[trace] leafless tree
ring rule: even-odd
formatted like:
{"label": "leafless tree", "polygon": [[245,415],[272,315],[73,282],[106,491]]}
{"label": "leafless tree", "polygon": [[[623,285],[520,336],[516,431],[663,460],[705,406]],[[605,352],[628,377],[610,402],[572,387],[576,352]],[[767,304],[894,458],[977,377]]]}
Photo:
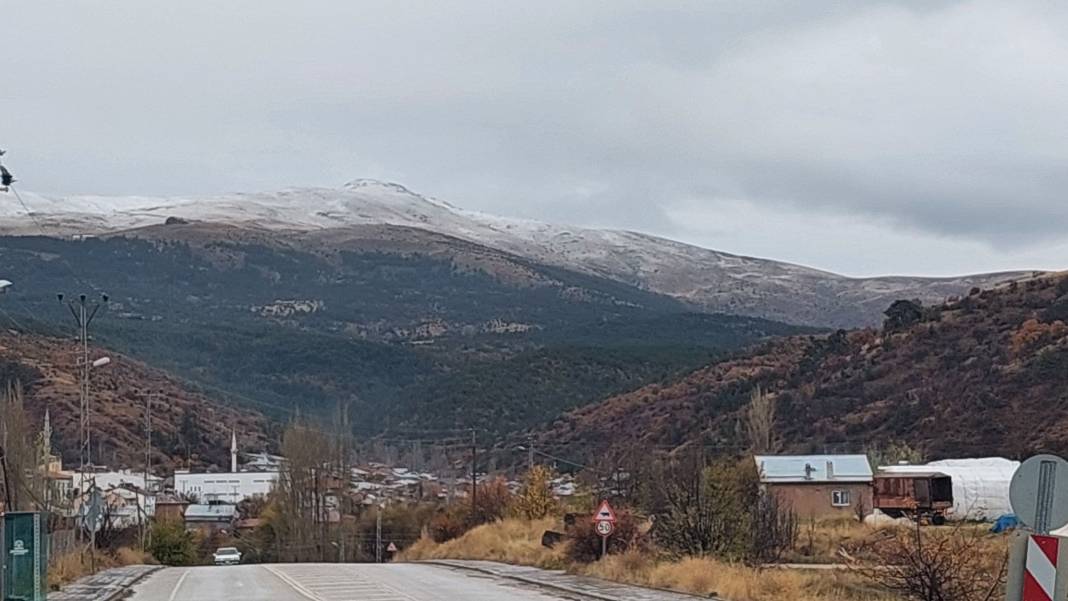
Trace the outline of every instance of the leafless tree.
{"label": "leafless tree", "polygon": [[43,473],[44,467],[38,465],[38,453],[31,431],[29,418],[24,408],[22,389],[18,383],[8,383],[0,400],[0,441],[4,454],[4,466],[7,471],[6,477],[0,481],[5,487],[10,485],[10,490],[6,490],[4,499],[10,499],[11,510],[22,510],[37,509],[42,502],[45,478]]}
{"label": "leafless tree", "polygon": [[296,420],[286,429],[282,443],[282,453],[286,458],[279,475],[278,484],[272,495],[274,510],[273,529],[275,536],[274,542],[280,560],[289,561],[326,560],[328,543],[325,532],[327,482],[331,465],[337,456],[328,434],[304,420]]}
{"label": "leafless tree", "polygon": [[849,561],[852,569],[874,583],[904,598],[919,601],[992,601],[1001,597],[1006,579],[1008,553],[981,529],[962,524],[947,529],[923,528],[917,523],[915,527],[888,532],[887,536],[870,544],[866,551],[875,558],[874,562]]}
{"label": "leafless tree", "polygon": [[787,549],[795,546],[799,528],[796,514],[776,497],[761,489],[757,470],[751,460],[721,460],[702,468],[702,462],[682,460],[661,467],[656,480],[657,496],[652,499],[651,511],[655,517],[654,534],[663,546],[676,552],[701,556],[708,555],[756,563],[774,561]]}
{"label": "leafless tree", "polygon": [[767,491],[759,491],[751,512],[751,527],[749,560],[760,563],[769,563],[778,561],[786,550],[795,548],[799,532],[799,521],[796,513],[775,494]]}
{"label": "leafless tree", "polygon": [[745,413],[745,420],[750,446],[750,450],[754,453],[775,453],[778,449],[778,441],[775,430],[776,409],[774,396],[763,389],[759,384],[752,392],[750,396],[750,401]]}

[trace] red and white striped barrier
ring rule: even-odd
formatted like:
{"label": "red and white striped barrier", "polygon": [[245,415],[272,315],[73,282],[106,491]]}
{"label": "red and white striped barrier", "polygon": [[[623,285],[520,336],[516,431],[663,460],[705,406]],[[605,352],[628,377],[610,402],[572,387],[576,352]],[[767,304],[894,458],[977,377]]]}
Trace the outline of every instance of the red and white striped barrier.
{"label": "red and white striped barrier", "polygon": [[1052,536],[1036,535],[1030,535],[1027,542],[1024,578],[1022,596],[1022,601],[1053,601],[1056,582],[1056,569],[1058,554],[1058,539]]}

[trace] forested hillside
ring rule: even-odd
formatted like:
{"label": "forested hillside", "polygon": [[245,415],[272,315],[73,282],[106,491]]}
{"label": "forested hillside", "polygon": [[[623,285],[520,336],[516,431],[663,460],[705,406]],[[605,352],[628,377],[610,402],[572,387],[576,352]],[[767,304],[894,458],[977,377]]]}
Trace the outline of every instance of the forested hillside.
{"label": "forested hillside", "polygon": [[[226,405],[175,378],[129,357],[95,347],[90,352],[93,359],[108,355],[112,362],[92,371],[91,390],[92,434],[92,462],[117,467],[143,468],[146,436],[145,410],[151,402],[152,465],[170,468],[180,465],[228,465],[230,432],[236,432],[242,451],[261,451],[270,449],[269,424],[258,411]],[[23,393],[25,406],[32,418],[30,437],[34,439],[42,426],[45,410],[49,412],[53,435],[53,448],[62,455],[68,466],[77,466],[79,458],[79,348],[71,340],[15,333],[5,329],[0,335],[0,386],[17,386]]]}
{"label": "forested hillside", "polygon": [[474,426],[495,434],[533,426],[575,407],[692,369],[719,354],[771,336],[808,330],[759,319],[693,313],[681,302],[612,281],[541,265],[446,236],[402,228],[374,228],[291,234],[214,225],[173,223],[128,235],[74,240],[39,237],[0,237],[0,274],[17,283],[3,300],[11,327],[59,337],[73,334],[73,320],[54,294],[107,293],[111,300],[91,326],[96,341],[190,380],[217,397],[284,419],[296,410],[325,415],[340,402],[350,404],[364,435],[400,426],[437,429]]}
{"label": "forested hillside", "polygon": [[859,451],[891,441],[904,441],[933,458],[998,454],[1019,458],[1040,451],[1068,453],[1068,277],[1058,275],[1031,279],[989,290],[974,289],[967,296],[930,308],[904,300],[889,307],[884,328],[785,338],[764,344],[751,352],[711,364],[668,383],[654,384],[575,410],[537,435],[542,448],[586,458],[636,447],[668,451],[696,444],[724,452],[743,451],[748,444],[740,421],[752,391],[758,386],[775,397],[778,448],[787,452]]}

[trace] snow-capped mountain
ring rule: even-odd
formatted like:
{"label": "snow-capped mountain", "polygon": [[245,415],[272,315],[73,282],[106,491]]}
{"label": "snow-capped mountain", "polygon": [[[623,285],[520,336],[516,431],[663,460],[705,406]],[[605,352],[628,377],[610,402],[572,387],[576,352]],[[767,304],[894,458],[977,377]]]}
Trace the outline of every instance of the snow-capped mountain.
{"label": "snow-capped mountain", "polygon": [[503,251],[541,263],[608,278],[686,301],[703,310],[765,317],[799,324],[844,327],[877,323],[888,303],[903,297],[933,301],[1031,274],[1024,272],[971,275],[954,278],[885,277],[854,278],[787,263],[730,254],[630,231],[592,229],[495,216],[461,209],[443,201],[414,193],[398,184],[358,178],[339,188],[296,188],[273,192],[200,197],[121,197],[75,196],[56,198],[22,192],[25,207],[11,194],[0,193],[0,233],[61,235],[114,233],[163,223],[168,218],[230,224],[266,230],[309,231],[372,225],[398,226],[426,230]]}

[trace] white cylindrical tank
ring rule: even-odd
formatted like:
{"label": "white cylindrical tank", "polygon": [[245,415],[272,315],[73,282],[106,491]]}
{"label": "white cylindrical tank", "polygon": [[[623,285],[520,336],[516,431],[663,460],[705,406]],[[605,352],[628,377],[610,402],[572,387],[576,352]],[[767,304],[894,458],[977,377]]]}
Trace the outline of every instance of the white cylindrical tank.
{"label": "white cylindrical tank", "polygon": [[954,459],[937,461],[922,465],[902,465],[880,466],[879,471],[890,473],[907,473],[940,472],[951,477],[953,490],[954,502],[952,510],[946,514],[948,518],[958,520],[969,520],[992,521],[1004,514],[1012,513],[1009,501],[1009,488],[1012,476],[1020,463],[1016,461],[995,457],[990,458]]}

